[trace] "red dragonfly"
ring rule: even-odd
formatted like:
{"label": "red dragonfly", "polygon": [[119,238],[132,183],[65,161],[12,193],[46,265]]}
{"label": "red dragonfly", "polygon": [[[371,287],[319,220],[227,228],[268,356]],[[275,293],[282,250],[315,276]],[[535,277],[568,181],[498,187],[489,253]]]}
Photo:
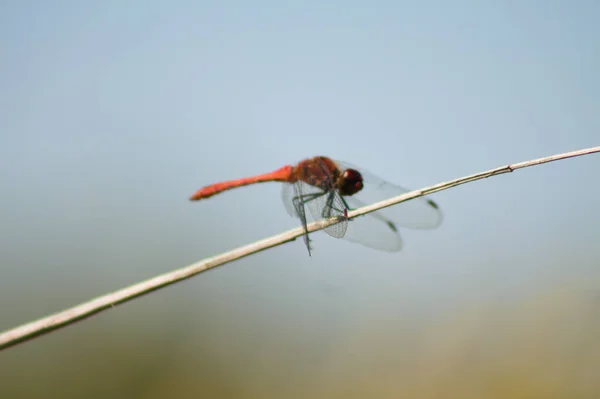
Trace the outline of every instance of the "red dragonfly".
{"label": "red dragonfly", "polygon": [[218,183],[203,187],[191,196],[190,200],[195,201],[208,198],[227,190],[252,184],[266,182],[284,182],[283,195],[284,204],[289,214],[300,219],[304,230],[304,240],[310,256],[311,248],[307,228],[307,209],[314,220],[321,223],[336,216],[339,221],[324,228],[329,235],[365,245],[372,248],[393,252],[402,249],[402,241],[398,232],[397,226],[412,228],[435,228],[441,223],[443,216],[437,204],[431,200],[421,197],[350,220],[352,228],[348,229],[348,211],[376,202],[406,193],[410,191],[382,180],[367,171],[341,161],[335,161],[325,156],[318,156],[299,162],[296,166],[288,165],[269,173]]}

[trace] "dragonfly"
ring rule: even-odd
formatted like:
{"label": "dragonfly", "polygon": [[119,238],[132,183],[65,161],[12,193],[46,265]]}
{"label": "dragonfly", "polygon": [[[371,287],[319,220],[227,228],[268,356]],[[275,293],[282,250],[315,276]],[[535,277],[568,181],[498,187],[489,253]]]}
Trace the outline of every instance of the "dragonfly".
{"label": "dragonfly", "polygon": [[402,250],[402,240],[398,231],[398,227],[418,229],[431,229],[440,225],[444,218],[438,204],[424,196],[358,217],[349,219],[348,212],[354,209],[409,192],[409,190],[386,181],[363,169],[342,161],[337,161],[325,156],[316,156],[301,161],[295,165],[287,165],[268,173],[212,184],[199,189],[190,197],[191,201],[203,200],[231,189],[266,182],[283,182],[282,198],[287,212],[292,216],[300,219],[304,231],[303,240],[311,257],[311,245],[307,228],[309,215],[315,221],[332,237],[341,238],[376,249],[391,252]]}

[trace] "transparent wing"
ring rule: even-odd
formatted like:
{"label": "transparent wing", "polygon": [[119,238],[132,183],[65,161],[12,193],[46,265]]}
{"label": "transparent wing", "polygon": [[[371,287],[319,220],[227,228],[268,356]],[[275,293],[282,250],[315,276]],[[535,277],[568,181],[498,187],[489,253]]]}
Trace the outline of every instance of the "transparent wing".
{"label": "transparent wing", "polygon": [[[401,250],[403,245],[401,237],[395,224],[390,220],[382,216],[377,211],[369,214],[365,215],[349,220],[349,225],[344,239],[352,242],[359,243],[368,247],[389,252],[396,252]],[[354,202],[352,197],[344,197],[350,208],[357,208],[363,205]]]}
{"label": "transparent wing", "polygon": [[288,183],[284,183],[282,190],[282,200],[284,204],[286,210],[289,215],[293,217],[299,217],[299,216],[293,202],[293,198],[297,196],[295,188],[295,184]]}
{"label": "transparent wing", "polygon": [[[341,221],[323,228],[327,233],[333,237],[338,238],[344,237],[348,225],[346,208],[337,191],[335,190],[325,192],[317,188],[317,192],[312,195],[304,196],[304,203],[315,220],[321,223],[333,217],[339,217]],[[314,187],[302,182],[298,182],[297,185],[308,187]]]}
{"label": "transparent wing", "polygon": [[327,219],[334,217],[340,217],[340,222],[334,224],[324,228],[327,233],[333,237],[340,238],[345,235],[348,223],[346,217],[345,206],[337,191],[326,191],[318,187],[300,181],[293,184],[284,184],[282,198],[287,211],[292,216],[300,218],[306,208],[314,220],[320,223]]}
{"label": "transparent wing", "polygon": [[310,240],[307,229],[307,219],[305,211],[305,207],[301,200],[303,197],[302,187],[295,184],[284,184],[282,195],[283,202],[289,214],[300,219],[304,232],[303,239],[310,256],[311,252]]}
{"label": "transparent wing", "polygon": [[[434,228],[440,225],[443,219],[443,215],[436,203],[425,197],[421,197],[371,213],[361,218],[367,218],[370,216],[385,226],[391,221],[395,228],[398,226],[417,229],[425,229]],[[381,179],[364,169],[342,161],[335,161],[342,170],[350,168],[358,170],[363,175],[364,188],[353,196],[343,197],[351,208],[355,208],[367,205],[412,191],[387,182]],[[360,220],[360,217],[355,220]]]}

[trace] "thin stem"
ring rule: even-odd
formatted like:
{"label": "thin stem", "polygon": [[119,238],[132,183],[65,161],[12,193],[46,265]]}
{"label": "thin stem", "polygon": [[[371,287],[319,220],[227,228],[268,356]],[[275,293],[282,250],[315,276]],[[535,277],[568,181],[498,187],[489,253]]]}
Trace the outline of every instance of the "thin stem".
{"label": "thin stem", "polygon": [[[94,299],[46,317],[3,332],[0,336],[0,350],[2,350],[86,318],[117,305],[158,289],[189,278],[204,271],[287,242],[292,241],[304,234],[304,229],[300,227],[195,263],[186,267],[169,272]],[[354,210],[348,213],[348,217],[352,218],[419,197],[470,182],[510,172],[524,168],[564,159],[600,152],[600,146],[504,166],[417,190],[386,200]],[[320,230],[339,221],[337,216],[324,223],[314,222],[307,226],[308,233]]]}

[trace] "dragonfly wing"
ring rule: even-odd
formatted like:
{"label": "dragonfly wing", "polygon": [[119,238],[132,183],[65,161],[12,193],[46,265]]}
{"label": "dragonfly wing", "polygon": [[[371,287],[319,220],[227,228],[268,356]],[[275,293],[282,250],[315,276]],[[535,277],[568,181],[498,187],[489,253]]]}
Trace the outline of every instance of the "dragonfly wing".
{"label": "dragonfly wing", "polygon": [[307,208],[313,219],[319,223],[324,224],[325,220],[335,217],[340,217],[340,222],[325,227],[324,230],[330,235],[337,238],[341,238],[345,235],[347,227],[346,209],[337,191],[326,191],[318,187],[310,185],[299,180],[295,185],[297,194],[301,199],[301,203]]}
{"label": "dragonfly wing", "polygon": [[[368,247],[389,252],[396,252],[401,250],[403,245],[401,237],[396,226],[393,221],[387,219],[377,212],[374,212],[369,214],[357,217],[353,219],[349,220],[349,225],[344,239],[352,242],[359,243]],[[345,197],[346,203],[353,209],[363,206],[363,204],[358,202],[353,197]]]}
{"label": "dragonfly wing", "polygon": [[300,219],[304,232],[303,239],[310,256],[311,252],[310,239],[308,235],[307,224],[306,208],[302,200],[304,196],[303,187],[296,184],[283,184],[282,197],[286,209],[289,214],[294,217],[298,217]]}
{"label": "dragonfly wing", "polygon": [[[365,215],[374,217],[376,220],[393,222],[394,226],[404,227],[416,229],[427,229],[434,228],[440,225],[443,219],[443,215],[436,203],[425,197],[420,197]],[[350,197],[345,197],[347,203],[350,198],[353,204],[352,208],[367,205],[407,193],[411,191],[405,188],[387,182],[367,171],[363,169],[342,161],[335,161],[343,171],[349,168],[358,170],[363,177],[364,188],[362,190]]]}
{"label": "dragonfly wing", "polygon": [[294,205],[293,199],[298,196],[297,190],[295,184],[288,183],[284,183],[282,190],[282,199],[287,212],[291,216],[295,217],[299,217],[296,207]]}

